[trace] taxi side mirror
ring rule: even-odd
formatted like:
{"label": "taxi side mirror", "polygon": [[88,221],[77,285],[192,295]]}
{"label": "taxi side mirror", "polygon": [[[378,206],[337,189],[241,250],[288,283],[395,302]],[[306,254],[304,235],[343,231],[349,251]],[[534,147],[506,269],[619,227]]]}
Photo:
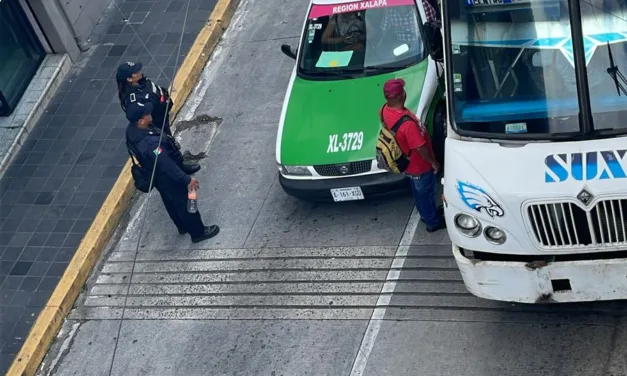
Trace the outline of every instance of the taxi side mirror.
{"label": "taxi side mirror", "polygon": [[293,59],[296,59],[296,51],[286,44],[282,44],[284,45],[281,45],[281,51],[287,56]]}
{"label": "taxi side mirror", "polygon": [[430,21],[423,24],[423,28],[427,42],[429,53],[433,60],[437,62],[442,62],[444,57],[443,56],[443,42],[441,30],[440,26],[436,22]]}

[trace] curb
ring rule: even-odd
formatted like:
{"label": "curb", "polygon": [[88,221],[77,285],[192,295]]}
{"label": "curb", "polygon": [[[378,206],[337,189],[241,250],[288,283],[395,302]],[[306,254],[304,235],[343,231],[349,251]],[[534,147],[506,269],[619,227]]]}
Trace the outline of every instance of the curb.
{"label": "curb", "polygon": [[[29,376],[34,375],[72,307],[89,275],[97,262],[103,250],[127,209],[135,191],[133,179],[130,173],[131,162],[128,160],[117,180],[76,251],[60,281],[30,331],[27,338],[8,371],[7,376]],[[209,58],[229,24],[239,3],[239,0],[218,0],[206,24],[200,32],[177,73],[172,84],[173,90],[171,94],[174,104],[171,114],[173,126],[177,114],[194,88]]]}

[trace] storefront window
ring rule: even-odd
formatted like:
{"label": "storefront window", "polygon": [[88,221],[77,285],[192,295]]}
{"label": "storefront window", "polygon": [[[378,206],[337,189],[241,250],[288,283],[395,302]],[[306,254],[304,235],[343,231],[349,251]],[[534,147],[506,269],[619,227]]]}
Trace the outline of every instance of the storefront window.
{"label": "storefront window", "polygon": [[45,56],[45,52],[38,40],[17,0],[5,0],[0,2],[0,116],[6,116],[13,112],[20,99]]}

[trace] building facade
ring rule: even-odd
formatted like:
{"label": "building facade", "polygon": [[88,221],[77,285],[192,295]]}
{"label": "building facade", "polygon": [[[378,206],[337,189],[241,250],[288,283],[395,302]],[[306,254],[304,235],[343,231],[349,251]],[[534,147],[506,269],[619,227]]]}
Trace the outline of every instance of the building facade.
{"label": "building facade", "polygon": [[104,11],[109,4],[109,0],[0,0],[0,116],[9,116],[14,110],[39,67],[47,54],[67,54],[74,62],[88,45],[87,39]]}

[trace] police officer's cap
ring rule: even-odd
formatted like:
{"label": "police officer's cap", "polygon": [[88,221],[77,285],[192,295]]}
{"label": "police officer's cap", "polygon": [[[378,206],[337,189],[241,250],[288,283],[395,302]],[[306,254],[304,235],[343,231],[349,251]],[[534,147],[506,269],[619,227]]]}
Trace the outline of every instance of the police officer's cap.
{"label": "police officer's cap", "polygon": [[137,122],[146,115],[151,113],[153,109],[153,106],[151,102],[143,103],[138,102],[134,102],[127,108],[126,115],[127,119],[132,123],[136,123]]}
{"label": "police officer's cap", "polygon": [[141,72],[142,66],[142,62],[128,62],[121,64],[118,68],[116,76],[117,80],[125,80],[131,77],[135,73]]}

